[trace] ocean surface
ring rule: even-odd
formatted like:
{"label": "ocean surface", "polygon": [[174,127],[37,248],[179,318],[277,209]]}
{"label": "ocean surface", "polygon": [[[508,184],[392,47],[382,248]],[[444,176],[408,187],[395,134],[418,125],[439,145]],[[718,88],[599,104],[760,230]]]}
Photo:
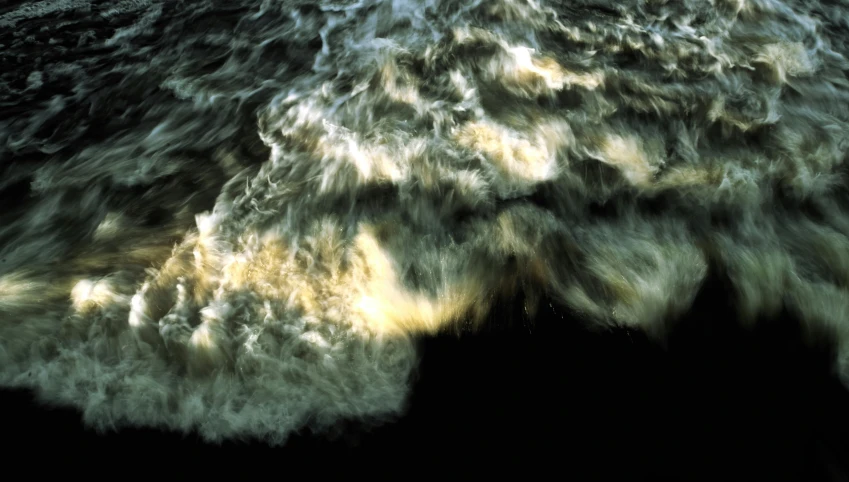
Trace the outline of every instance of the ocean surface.
{"label": "ocean surface", "polygon": [[33,390],[44,403],[74,407],[98,431],[143,426],[198,434],[208,442],[254,437],[276,446],[304,427],[321,431],[351,418],[379,424],[405,413],[424,335],[479,331],[513,299],[529,318],[558,304],[586,331],[638,331],[661,347],[677,318],[688,312],[710,272],[727,278],[736,316],[748,327],[762,317],[788,312],[803,322],[799,337],[828,340],[836,346],[832,367],[849,385],[849,227],[846,165],[849,130],[849,2],[793,0],[489,0],[256,1],[252,0],[49,0],[2,3],[0,15],[0,386]]}

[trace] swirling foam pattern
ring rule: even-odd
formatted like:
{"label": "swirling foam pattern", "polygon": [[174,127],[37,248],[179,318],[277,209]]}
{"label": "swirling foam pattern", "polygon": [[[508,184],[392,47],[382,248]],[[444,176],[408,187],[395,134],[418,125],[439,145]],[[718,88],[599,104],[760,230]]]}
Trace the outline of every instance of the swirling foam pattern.
{"label": "swirling foam pattern", "polygon": [[415,337],[445,329],[473,329],[486,318],[494,300],[523,292],[530,308],[543,295],[570,307],[591,326],[637,328],[661,338],[674,318],[689,308],[711,265],[728,274],[744,322],[787,308],[842,347],[838,368],[849,377],[849,224],[845,179],[849,109],[847,42],[849,2],[801,0],[477,0],[230,0],[67,0],[6,3],[0,10],[0,65],[11,66],[0,71],[0,384],[34,389],[49,402],[78,406],[90,425],[103,429],[130,424],[198,431],[209,440],[256,435],[277,444],[302,426],[321,428],[345,418],[377,420],[402,412],[416,360]]}

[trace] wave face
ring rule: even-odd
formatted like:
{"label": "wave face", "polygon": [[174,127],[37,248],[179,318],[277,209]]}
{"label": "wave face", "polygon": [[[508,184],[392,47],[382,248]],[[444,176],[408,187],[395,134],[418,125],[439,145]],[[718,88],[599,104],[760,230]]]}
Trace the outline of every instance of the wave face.
{"label": "wave face", "polygon": [[384,420],[403,411],[417,359],[415,337],[447,329],[472,330],[486,318],[494,301],[522,292],[531,311],[543,295],[571,308],[591,327],[632,327],[662,338],[670,322],[689,308],[711,265],[728,274],[744,322],[787,309],[842,348],[837,367],[849,382],[849,225],[845,184],[849,106],[847,43],[849,1],[775,0],[539,0],[263,0],[67,0],[8,3],[0,9],[0,65],[13,66],[0,74],[0,384],[35,389],[46,402],[76,406],[93,427],[154,426],[199,433],[208,440],[257,436],[277,445],[298,428],[325,428],[342,419]]}

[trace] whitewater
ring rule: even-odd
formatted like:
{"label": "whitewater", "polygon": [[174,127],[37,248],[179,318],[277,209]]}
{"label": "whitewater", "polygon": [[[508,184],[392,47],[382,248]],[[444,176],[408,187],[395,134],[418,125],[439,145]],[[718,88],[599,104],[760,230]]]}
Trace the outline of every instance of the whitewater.
{"label": "whitewater", "polygon": [[418,358],[417,338],[435,333],[474,333],[496,302],[521,295],[530,315],[543,298],[565,305],[591,329],[637,329],[660,341],[691,304],[710,270],[720,270],[730,281],[740,318],[746,324],[786,309],[798,317],[811,335],[826,336],[839,346],[835,369],[849,385],[849,227],[846,166],[849,125],[849,2],[798,0],[363,0],[359,1],[255,0],[10,1],[0,8],[0,376],[0,386],[31,389],[48,404],[76,406],[87,424],[101,431],[139,425],[199,434],[208,441],[252,437],[278,445],[303,427],[321,430],[345,419],[385,422],[404,412]]}

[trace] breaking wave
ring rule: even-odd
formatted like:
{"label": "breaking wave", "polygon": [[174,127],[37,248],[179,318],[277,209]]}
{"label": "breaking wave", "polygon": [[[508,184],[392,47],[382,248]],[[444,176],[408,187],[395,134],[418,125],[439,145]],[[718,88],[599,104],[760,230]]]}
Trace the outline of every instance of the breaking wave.
{"label": "breaking wave", "polygon": [[640,329],[659,339],[690,305],[712,265],[730,278],[744,322],[788,308],[814,332],[827,335],[840,346],[836,367],[849,383],[849,248],[845,167],[849,116],[848,1],[756,0],[575,0],[568,2],[524,0],[377,0],[313,2],[309,0],[68,0],[8,3],[0,9],[0,64],[13,66],[0,74],[0,384],[35,389],[46,401],[80,407],[87,423],[102,430],[129,424],[196,430],[208,440],[252,436],[279,444],[300,427],[323,428],[347,417],[380,421],[403,411],[417,357],[415,337],[445,330],[474,330],[488,315],[493,302],[522,293],[530,313],[544,296],[573,309],[590,327]]}

